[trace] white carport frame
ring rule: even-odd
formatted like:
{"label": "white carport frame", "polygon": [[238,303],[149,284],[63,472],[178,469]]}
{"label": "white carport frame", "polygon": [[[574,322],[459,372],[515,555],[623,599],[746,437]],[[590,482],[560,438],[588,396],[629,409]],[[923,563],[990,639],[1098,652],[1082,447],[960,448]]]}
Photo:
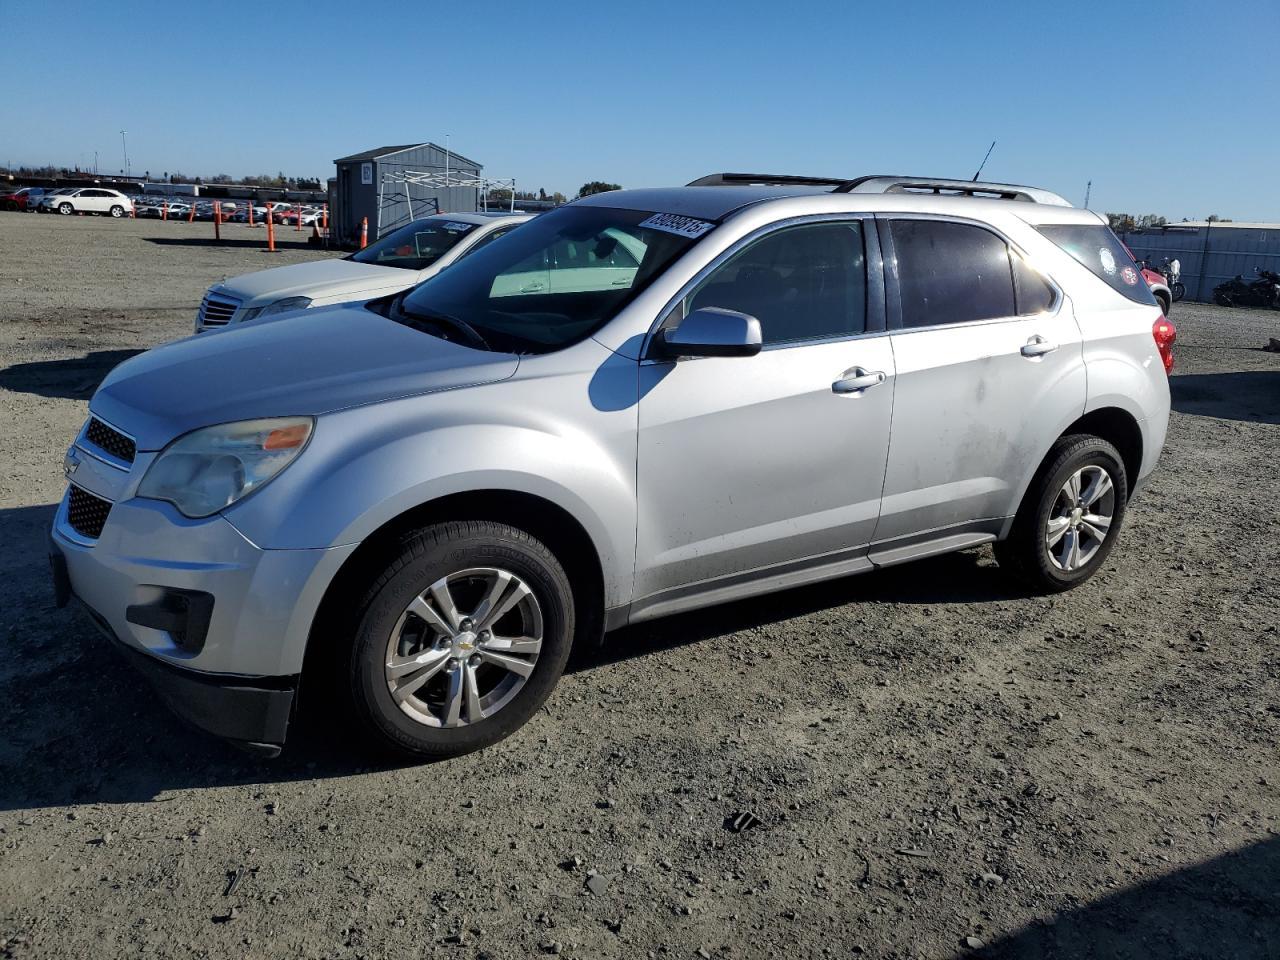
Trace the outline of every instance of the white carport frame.
{"label": "white carport frame", "polygon": [[397,170],[384,172],[379,184],[377,221],[375,236],[382,237],[383,208],[389,203],[396,203],[403,198],[409,210],[409,221],[416,219],[412,203],[410,187],[415,185],[428,189],[442,189],[455,187],[480,188],[482,209],[488,211],[488,194],[491,189],[507,189],[510,194],[510,211],[515,211],[515,178],[495,179],[454,173],[447,171],[443,173]]}

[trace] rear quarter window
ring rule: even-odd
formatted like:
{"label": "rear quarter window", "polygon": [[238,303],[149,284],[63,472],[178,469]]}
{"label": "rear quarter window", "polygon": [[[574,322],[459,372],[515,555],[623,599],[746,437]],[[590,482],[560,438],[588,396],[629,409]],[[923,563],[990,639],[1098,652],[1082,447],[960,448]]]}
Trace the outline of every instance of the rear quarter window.
{"label": "rear quarter window", "polygon": [[1036,229],[1115,290],[1134,302],[1155,306],[1157,302],[1142,276],[1138,266],[1110,228],[1104,225],[1060,224],[1039,225]]}

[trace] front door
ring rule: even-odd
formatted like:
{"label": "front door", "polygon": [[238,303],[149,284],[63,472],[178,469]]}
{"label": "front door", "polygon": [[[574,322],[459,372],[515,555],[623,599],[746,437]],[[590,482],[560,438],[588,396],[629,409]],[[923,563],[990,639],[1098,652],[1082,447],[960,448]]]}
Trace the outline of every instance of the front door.
{"label": "front door", "polygon": [[1060,430],[1083,413],[1086,391],[1081,336],[1068,301],[1024,262],[1000,235],[976,223],[915,217],[880,222],[886,259],[896,264],[897,284],[890,283],[891,338],[897,366],[891,445],[873,560],[893,559],[888,552],[921,539],[993,533],[1016,511],[1019,484]]}
{"label": "front door", "polygon": [[677,324],[692,308],[723,307],[750,314],[760,320],[765,348],[755,357],[642,362],[638,460],[637,607],[679,609],[680,598],[774,577],[781,584],[811,566],[846,564],[848,570],[860,568],[877,520],[889,438],[895,370],[890,343],[883,331],[883,301],[878,248],[870,221],[825,219],[773,229],[730,250],[683,299],[663,326]]}

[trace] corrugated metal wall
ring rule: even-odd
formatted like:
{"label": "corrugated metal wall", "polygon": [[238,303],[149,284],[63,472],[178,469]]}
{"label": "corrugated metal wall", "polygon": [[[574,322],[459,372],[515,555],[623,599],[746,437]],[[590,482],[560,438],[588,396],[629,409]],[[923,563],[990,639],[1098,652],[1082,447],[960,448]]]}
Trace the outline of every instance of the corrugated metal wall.
{"label": "corrugated metal wall", "polygon": [[1171,225],[1165,229],[1122,234],[1121,238],[1138,259],[1149,259],[1154,266],[1159,266],[1165,257],[1180,260],[1182,280],[1186,288],[1186,299],[1210,302],[1215,286],[1240,274],[1247,280],[1255,279],[1255,267],[1280,271],[1280,229],[1217,226],[1188,228]]}
{"label": "corrugated metal wall", "polygon": [[[437,207],[444,212],[473,212],[479,208],[480,191],[476,188],[431,189],[405,184],[386,185],[380,212],[378,187],[387,171],[403,171],[443,174],[446,170],[445,150],[428,145],[376,159],[339,164],[333,192],[333,224],[339,242],[351,243],[358,240],[362,218],[368,217],[370,242],[408,222],[413,217],[420,218],[436,211]],[[449,154],[448,171],[465,176],[479,176],[481,167]],[[364,184],[362,176],[362,163],[372,163],[372,183]]]}

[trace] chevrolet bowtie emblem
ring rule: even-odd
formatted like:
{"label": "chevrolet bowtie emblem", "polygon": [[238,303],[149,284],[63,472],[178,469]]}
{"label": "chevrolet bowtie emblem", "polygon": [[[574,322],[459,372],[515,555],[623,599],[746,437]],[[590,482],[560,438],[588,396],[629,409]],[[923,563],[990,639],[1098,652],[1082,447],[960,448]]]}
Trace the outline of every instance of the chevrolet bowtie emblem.
{"label": "chevrolet bowtie emblem", "polygon": [[76,472],[80,464],[79,456],[71,449],[64,457],[64,475],[69,478]]}

